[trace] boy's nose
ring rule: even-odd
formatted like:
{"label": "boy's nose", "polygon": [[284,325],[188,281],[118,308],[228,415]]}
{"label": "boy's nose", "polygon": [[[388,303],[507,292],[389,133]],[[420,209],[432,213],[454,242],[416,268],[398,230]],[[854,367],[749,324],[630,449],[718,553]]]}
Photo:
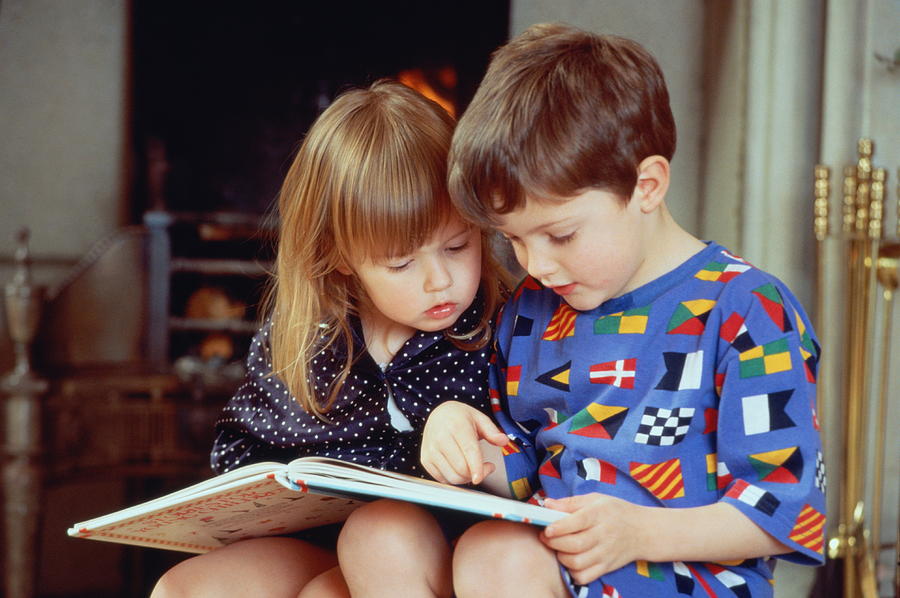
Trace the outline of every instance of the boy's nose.
{"label": "boy's nose", "polygon": [[553,274],[556,270],[555,262],[546,255],[540,252],[523,250],[521,256],[520,263],[531,276],[539,280],[545,280],[548,276]]}

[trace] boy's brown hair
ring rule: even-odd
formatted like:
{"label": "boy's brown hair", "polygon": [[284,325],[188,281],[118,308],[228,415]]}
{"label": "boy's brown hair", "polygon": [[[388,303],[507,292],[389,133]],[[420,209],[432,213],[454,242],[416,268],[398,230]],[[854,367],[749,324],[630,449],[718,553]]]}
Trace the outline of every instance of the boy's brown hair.
{"label": "boy's brown hair", "polygon": [[490,224],[494,213],[504,214],[523,206],[526,194],[545,199],[568,197],[591,187],[621,195],[626,203],[637,181],[637,167],[644,158],[658,154],[671,161],[675,149],[676,133],[664,77],[655,59],[638,43],[620,37],[590,33],[568,25],[555,23],[534,25],[496,51],[485,76],[456,129],[450,154],[449,175],[450,193],[461,212],[477,223]]}

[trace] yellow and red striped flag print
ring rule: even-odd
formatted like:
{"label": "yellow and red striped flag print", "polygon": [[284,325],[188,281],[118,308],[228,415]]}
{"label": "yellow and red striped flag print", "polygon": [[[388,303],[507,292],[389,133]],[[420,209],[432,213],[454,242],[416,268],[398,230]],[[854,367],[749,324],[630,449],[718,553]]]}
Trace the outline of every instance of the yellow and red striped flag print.
{"label": "yellow and red striped flag print", "polygon": [[554,313],[542,337],[542,340],[553,341],[557,341],[567,337],[573,336],[575,331],[575,321],[578,313],[566,303],[561,303]]}
{"label": "yellow and red striped flag print", "polygon": [[684,487],[680,462],[676,457],[665,462],[654,464],[647,464],[634,462],[630,462],[630,474],[635,480],[661,500],[665,500],[684,497]]}
{"label": "yellow and red striped flag print", "polygon": [[826,520],[825,515],[817,511],[809,505],[805,505],[799,514],[792,530],[789,536],[789,539],[808,549],[815,551],[819,553],[823,553],[824,543],[824,529]]}

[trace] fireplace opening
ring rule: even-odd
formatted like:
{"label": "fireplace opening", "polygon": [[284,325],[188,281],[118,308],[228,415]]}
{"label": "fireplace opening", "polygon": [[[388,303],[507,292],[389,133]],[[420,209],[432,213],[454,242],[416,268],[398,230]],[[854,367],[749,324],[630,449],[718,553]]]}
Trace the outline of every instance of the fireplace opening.
{"label": "fireplace opening", "polygon": [[132,121],[133,179],[131,209],[135,223],[147,211],[263,213],[270,208],[297,144],[316,116],[340,91],[385,77],[394,77],[430,96],[458,116],[470,100],[484,72],[491,52],[508,38],[509,0],[409,2],[335,1],[329,2],[283,1],[255,3],[179,2],[171,0],[137,0],[132,7],[133,81]]}

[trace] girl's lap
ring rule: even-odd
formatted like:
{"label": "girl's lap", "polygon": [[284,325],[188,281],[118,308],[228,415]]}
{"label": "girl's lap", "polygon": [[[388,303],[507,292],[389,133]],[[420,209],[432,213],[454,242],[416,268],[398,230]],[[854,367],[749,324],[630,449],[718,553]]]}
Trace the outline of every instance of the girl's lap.
{"label": "girl's lap", "polygon": [[167,598],[185,595],[196,596],[245,596],[252,595],[282,596],[296,596],[307,583],[321,573],[337,565],[337,560],[333,551],[296,538],[282,537],[269,537],[241,541],[183,561],[167,572],[156,585],[151,598]]}

